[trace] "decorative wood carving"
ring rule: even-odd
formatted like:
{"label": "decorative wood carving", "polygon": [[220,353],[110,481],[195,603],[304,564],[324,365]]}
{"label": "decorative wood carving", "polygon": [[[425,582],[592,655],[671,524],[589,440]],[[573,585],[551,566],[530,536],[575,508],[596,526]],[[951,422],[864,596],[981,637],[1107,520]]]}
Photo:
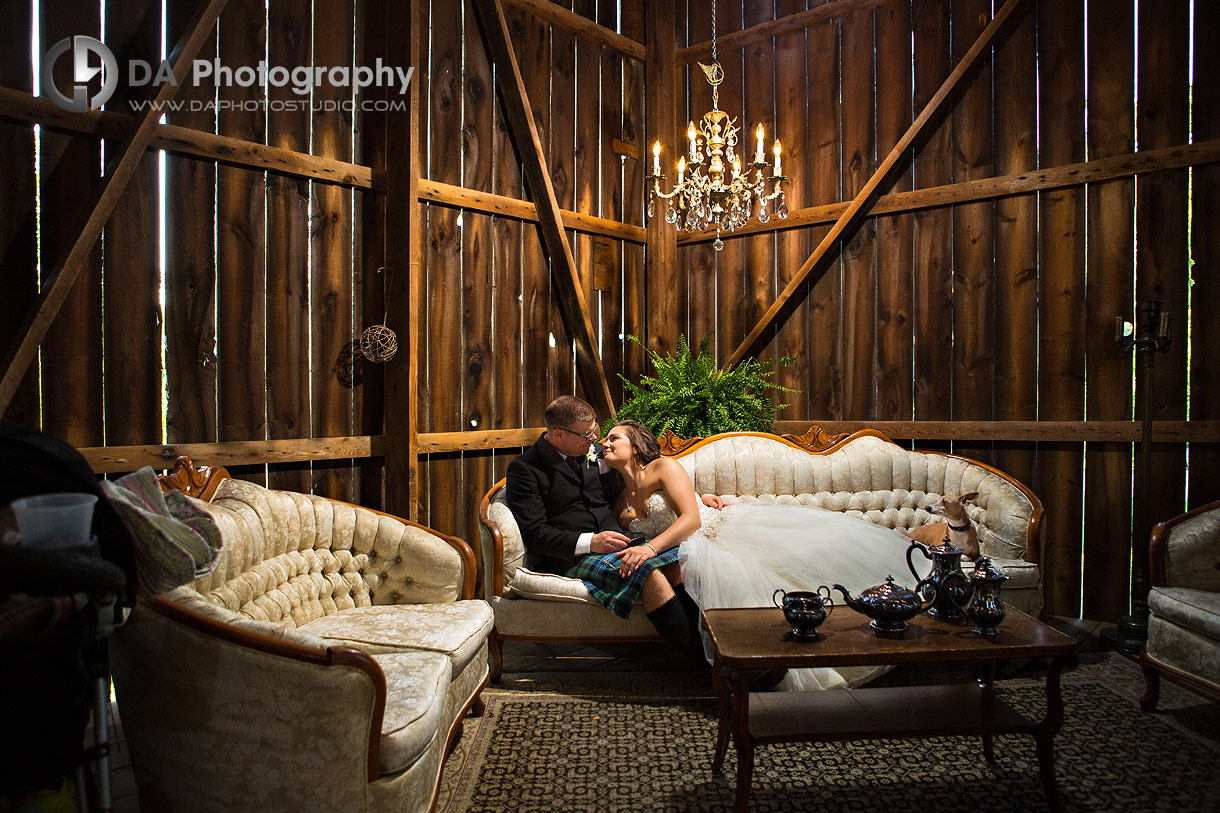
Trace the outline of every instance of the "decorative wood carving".
{"label": "decorative wood carving", "polygon": [[666,429],[657,439],[660,446],[661,454],[667,456],[671,456],[679,453],[699,442],[704,439],[701,437],[696,437],[689,439],[683,439],[678,436],[670,429]]}
{"label": "decorative wood carving", "polygon": [[206,501],[210,500],[223,480],[229,478],[229,474],[224,467],[198,466],[187,456],[179,456],[171,470],[159,478],[162,490],[165,493],[175,490]]}
{"label": "decorative wood carving", "polygon": [[803,435],[785,434],[779,436],[784,439],[813,453],[820,453],[832,447],[851,436],[850,432],[832,435],[816,425],[811,425]]}
{"label": "decorative wood carving", "polygon": [[[812,453],[822,453],[852,436],[853,432],[848,432],[831,435],[817,425],[811,425],[803,435],[786,434],[778,435],[779,438]],[[668,428],[658,439],[662,455],[670,456],[676,455],[704,440],[703,436],[684,440]],[[776,437],[767,433],[750,432],[741,434],[763,437]]]}

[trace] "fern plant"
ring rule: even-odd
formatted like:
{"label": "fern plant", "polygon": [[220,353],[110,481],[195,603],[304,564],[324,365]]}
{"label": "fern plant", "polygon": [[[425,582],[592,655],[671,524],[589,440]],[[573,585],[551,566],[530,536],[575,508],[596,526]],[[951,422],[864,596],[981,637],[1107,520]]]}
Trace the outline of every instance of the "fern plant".
{"label": "fern plant", "polygon": [[797,356],[782,357],[765,362],[750,358],[722,370],[716,370],[714,356],[709,352],[710,334],[700,342],[697,354],[693,353],[685,337],[680,334],[675,352],[665,357],[649,349],[634,335],[626,338],[644,348],[653,368],[654,376],[643,376],[638,385],[621,376],[630,395],[616,416],[607,422],[606,431],[617,420],[630,418],[642,423],[658,436],[667,429],[684,438],[734,431],[752,431],[769,432],[777,411],[788,405],[775,406],[765,393],[769,390],[791,393],[799,392],[770,381],[775,374],[775,367],[791,363]]}

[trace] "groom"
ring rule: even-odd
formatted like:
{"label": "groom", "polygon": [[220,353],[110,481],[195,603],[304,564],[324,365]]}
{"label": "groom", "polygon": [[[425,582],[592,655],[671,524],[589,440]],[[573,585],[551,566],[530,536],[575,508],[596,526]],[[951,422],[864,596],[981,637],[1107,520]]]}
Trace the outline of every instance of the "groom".
{"label": "groom", "polygon": [[[507,472],[507,503],[521,530],[530,566],[549,573],[566,574],[583,556],[612,553],[625,549],[631,541],[619,524],[609,504],[623,488],[619,476],[600,462],[602,447],[595,442],[598,430],[595,412],[587,402],[572,396],[559,396],[543,412],[547,430],[531,447],[509,465]],[[664,639],[703,659],[698,633],[699,610],[680,585],[676,591],[659,569],[653,569],[646,578],[640,599],[649,620]],[[591,447],[599,462],[595,463],[588,457]]]}

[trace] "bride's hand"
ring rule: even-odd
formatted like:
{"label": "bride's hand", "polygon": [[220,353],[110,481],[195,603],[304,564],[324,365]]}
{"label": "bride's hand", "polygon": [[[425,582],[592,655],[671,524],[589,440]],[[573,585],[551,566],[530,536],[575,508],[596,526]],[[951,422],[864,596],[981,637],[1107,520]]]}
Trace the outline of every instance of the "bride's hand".
{"label": "bride's hand", "polygon": [[700,496],[703,504],[714,509],[719,510],[724,509],[725,503],[719,496],[712,494]]}
{"label": "bride's hand", "polygon": [[648,542],[640,545],[630,547],[618,554],[620,562],[620,576],[627,577],[634,573],[637,569],[651,558],[656,555],[655,551]]}

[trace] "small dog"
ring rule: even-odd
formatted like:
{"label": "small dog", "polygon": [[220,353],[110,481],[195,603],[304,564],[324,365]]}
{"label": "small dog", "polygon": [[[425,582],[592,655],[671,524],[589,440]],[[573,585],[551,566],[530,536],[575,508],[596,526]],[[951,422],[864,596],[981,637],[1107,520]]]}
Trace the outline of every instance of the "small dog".
{"label": "small dog", "polygon": [[931,513],[944,516],[947,522],[925,524],[909,531],[908,536],[930,547],[941,545],[947,537],[951,544],[959,548],[972,560],[977,558],[980,552],[977,534],[963,506],[978,498],[978,491],[959,496],[945,495],[926,509]]}

